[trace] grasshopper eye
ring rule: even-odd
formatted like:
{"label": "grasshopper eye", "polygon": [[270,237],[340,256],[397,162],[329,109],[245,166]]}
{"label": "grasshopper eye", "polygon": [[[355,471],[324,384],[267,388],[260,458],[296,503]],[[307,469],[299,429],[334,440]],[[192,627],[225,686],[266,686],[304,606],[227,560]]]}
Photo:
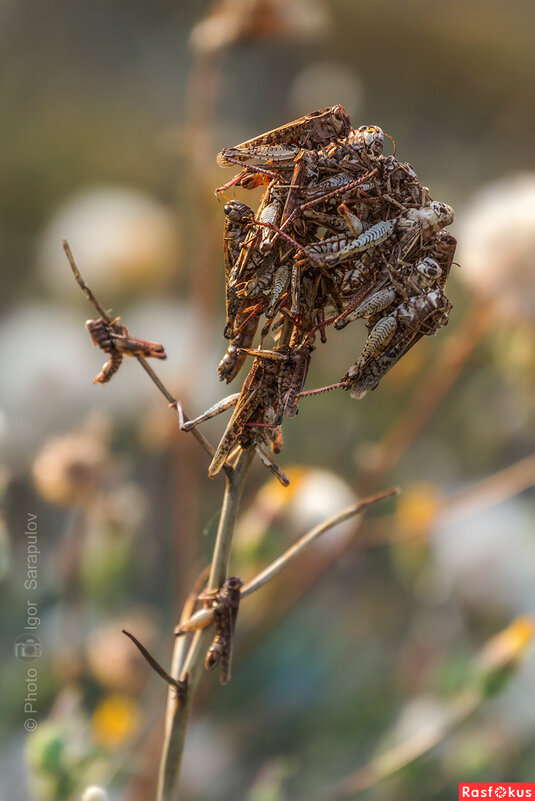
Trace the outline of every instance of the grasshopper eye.
{"label": "grasshopper eye", "polygon": [[226,583],[229,589],[234,590],[240,589],[243,585],[243,582],[240,578],[236,577],[231,577],[227,579]]}
{"label": "grasshopper eye", "polygon": [[448,204],[440,202],[436,204],[438,213],[441,218],[448,221],[447,224],[453,222],[454,217],[454,213],[452,208]]}
{"label": "grasshopper eye", "polygon": [[242,204],[236,201],[231,201],[224,206],[224,213],[231,221],[236,222],[240,221],[244,212],[244,208]]}
{"label": "grasshopper eye", "polygon": [[342,106],[334,106],[332,110],[332,115],[333,123],[334,127],[338,133],[345,132],[349,131],[350,125],[350,121],[349,117]]}
{"label": "grasshopper eye", "polygon": [[438,277],[443,273],[439,265],[433,258],[427,257],[421,263],[417,265],[417,271],[425,277],[429,279],[433,279]]}

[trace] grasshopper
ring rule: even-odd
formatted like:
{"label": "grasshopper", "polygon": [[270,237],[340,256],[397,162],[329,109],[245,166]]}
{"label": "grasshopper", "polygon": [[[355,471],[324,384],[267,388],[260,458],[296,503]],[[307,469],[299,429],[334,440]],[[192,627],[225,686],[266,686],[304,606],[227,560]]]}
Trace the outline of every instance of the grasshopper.
{"label": "grasshopper", "polygon": [[[351,131],[349,118],[342,106],[337,105],[313,112],[291,122],[232,147],[223,149],[217,156],[217,163],[223,167],[239,164],[248,164],[243,170],[229,182],[216,190],[216,194],[237,184],[250,188],[257,186],[268,178],[277,178],[277,170],[292,169],[297,151],[302,148],[316,149],[324,146],[334,139],[345,136]],[[256,174],[251,181],[251,172]]]}
{"label": "grasshopper", "polygon": [[399,261],[405,261],[414,257],[414,251],[423,246],[425,242],[431,241],[439,231],[452,223],[454,218],[453,210],[449,205],[436,201],[431,201],[430,203],[419,208],[410,208],[397,219],[397,228],[400,234],[399,245]]}
{"label": "grasshopper", "polygon": [[[213,597],[213,604],[215,627],[214,637],[205,657],[205,666],[206,670],[212,670],[220,663],[221,671],[220,680],[223,685],[227,684],[231,676],[231,664],[235,627],[239,608],[241,587],[243,586],[243,581],[235,576],[227,579]],[[205,598],[210,602],[210,593],[201,594],[201,599]]]}
{"label": "grasshopper", "polygon": [[[236,445],[247,447],[263,440],[264,428],[274,427],[277,416],[278,392],[278,377],[279,363],[277,359],[270,360],[263,357],[256,357],[240,393],[225,400],[228,404],[226,408],[236,405],[208,470],[209,478],[214,477],[222,468],[227,458]],[[201,422],[198,417],[193,423]]]}
{"label": "grasshopper", "polygon": [[218,165],[222,167],[231,166],[237,163],[245,163],[249,166],[270,168],[279,170],[288,169],[293,169],[295,159],[301,148],[295,145],[274,144],[254,145],[242,145],[226,148],[217,157]]}
{"label": "grasshopper", "polygon": [[345,173],[337,173],[324,179],[318,183],[308,185],[302,192],[304,199],[308,201],[313,200],[324,202],[330,198],[334,189],[340,193],[344,192],[348,194],[351,189],[355,188],[355,191],[366,193],[375,187],[372,182],[360,182],[352,175]]}
{"label": "grasshopper", "polygon": [[352,237],[350,232],[326,238],[310,246],[306,255],[322,256],[320,261],[327,267],[335,266],[347,261],[354,260],[356,256],[372,248],[376,248],[396,232],[396,225],[394,220],[383,220],[373,225],[357,237]]}
{"label": "grasshopper", "polygon": [[263,308],[261,303],[254,306],[252,312],[248,309],[240,313],[236,319],[237,331],[229,343],[225,354],[218,365],[218,372],[220,380],[230,383],[239,372],[245,361],[247,354],[243,349],[251,347],[259,324],[259,318]]}
{"label": "grasshopper", "polygon": [[94,378],[93,383],[107,383],[118,370],[121,365],[124,355],[149,357],[163,359],[167,358],[163,345],[131,337],[125,325],[119,325],[120,317],[110,322],[102,318],[86,320],[85,326],[89,333],[94,345],[100,347],[104,352],[109,354],[109,359],[103,366],[100,373]]}
{"label": "grasshopper", "polygon": [[354,147],[361,148],[367,150],[376,157],[382,155],[384,143],[384,132],[379,126],[371,125],[366,126],[361,126],[357,129],[352,130],[348,138],[348,142]]}
{"label": "grasshopper", "polygon": [[240,302],[237,295],[236,282],[232,278],[232,274],[241,252],[241,248],[245,240],[248,231],[254,219],[254,212],[247,204],[231,199],[224,207],[225,219],[223,241],[224,262],[225,268],[226,304],[226,317],[225,336],[231,336],[235,318],[240,308]]}
{"label": "grasshopper", "polygon": [[278,422],[282,423],[282,416],[293,418],[298,414],[298,402],[306,380],[311,359],[311,354],[314,349],[309,337],[303,342],[290,348],[280,378],[281,412]]}
{"label": "grasshopper", "polygon": [[224,582],[219,590],[202,592],[199,596],[199,600],[204,602],[204,608],[197,611],[190,619],[175,629],[175,635],[180,636],[206,627],[212,623],[215,623],[215,633],[205,657],[205,670],[213,670],[219,663],[221,667],[221,684],[227,684],[231,675],[231,663],[235,628],[240,601],[240,594],[243,581],[236,577],[229,577]]}
{"label": "grasshopper", "polygon": [[341,105],[335,105],[306,115],[239,144],[234,147],[224,149],[217,155],[217,163],[221,166],[227,166],[237,160],[241,162],[247,161],[250,154],[254,154],[260,148],[286,146],[283,150],[283,161],[287,162],[286,153],[292,150],[288,146],[315,148],[324,145],[333,139],[347,136],[350,130],[350,119]]}
{"label": "grasshopper", "polygon": [[456,238],[442,229],[434,236],[429,244],[429,257],[434,258],[442,271],[437,281],[444,291],[449,276],[457,244]]}
{"label": "grasshopper", "polygon": [[361,399],[371,390],[375,389],[381,379],[422,336],[436,333],[439,328],[447,324],[451,305],[440,286],[425,293],[411,296],[386,317],[381,318],[371,329],[360,357],[341,379],[346,384],[352,398]]}

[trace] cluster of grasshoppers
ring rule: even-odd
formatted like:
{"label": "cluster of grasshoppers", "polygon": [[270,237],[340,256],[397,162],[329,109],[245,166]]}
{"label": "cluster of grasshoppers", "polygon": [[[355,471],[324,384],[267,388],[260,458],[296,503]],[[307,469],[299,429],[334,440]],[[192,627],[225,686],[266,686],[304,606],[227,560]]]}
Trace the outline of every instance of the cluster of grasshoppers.
{"label": "cluster of grasshoppers", "polygon": [[[247,189],[263,186],[263,193],[256,211],[236,199],[225,204],[224,247],[226,296],[226,318],[224,334],[230,343],[218,369],[221,381],[232,382],[249,355],[254,358],[241,392],[225,399],[185,426],[190,428],[231,406],[235,407],[209,469],[209,476],[215,476],[236,448],[269,443],[275,454],[281,449],[281,420],[296,415],[317,333],[324,343],[328,328],[340,329],[356,319],[364,319],[369,332],[361,353],[339,383],[311,393],[342,386],[355,398],[362,398],[423,335],[433,334],[447,322],[451,305],[444,293],[457,241],[444,230],[453,220],[453,209],[432,199],[427,188],[421,185],[411,165],[397,160],[394,155],[383,155],[384,132],[377,125],[353,128],[342,106],[335,106],[313,113],[233,147],[224,149],[217,157],[220,167],[238,165],[243,169],[215,193],[237,186]],[[262,319],[258,346],[252,347]],[[273,346],[263,345],[269,333]]]}

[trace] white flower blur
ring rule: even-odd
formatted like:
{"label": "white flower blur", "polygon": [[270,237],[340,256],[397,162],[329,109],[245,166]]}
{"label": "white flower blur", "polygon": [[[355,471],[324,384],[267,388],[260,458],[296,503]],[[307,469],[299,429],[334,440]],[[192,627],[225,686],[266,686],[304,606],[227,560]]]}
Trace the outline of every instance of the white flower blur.
{"label": "white flower blur", "polygon": [[500,312],[509,316],[535,319],[535,173],[524,173],[492,183],[476,194],[469,206],[460,217],[461,227],[459,238],[459,261],[463,268],[458,272],[482,299],[492,301]]}

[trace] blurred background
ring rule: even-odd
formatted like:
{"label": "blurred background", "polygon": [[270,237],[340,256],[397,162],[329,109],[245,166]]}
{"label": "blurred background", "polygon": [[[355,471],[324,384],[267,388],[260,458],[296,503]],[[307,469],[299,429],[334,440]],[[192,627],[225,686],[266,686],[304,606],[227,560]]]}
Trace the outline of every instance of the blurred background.
{"label": "blurred background", "polygon": [[[533,158],[534,4],[528,0],[470,0],[430,3],[425,0],[222,0],[218,2],[4,0],[0,6],[1,66],[0,234],[2,269],[0,340],[0,437],[2,444],[0,554],[2,637],[0,796],[11,801],[80,799],[88,785],[102,785],[112,801],[152,799],[161,745],[166,689],[119,632],[126,626],[168,664],[181,602],[211,550],[224,481],[206,479],[206,457],[193,439],[177,431],[175,416],[132,359],[106,387],[91,384],[103,361],[82,326],[94,313],[72,278],[60,244],[65,236],[92,290],[136,335],[164,343],[169,357],[157,370],[193,417],[228,392],[215,371],[223,352],[222,204],[212,192],[233,175],[214,164],[217,151],[324,105],[343,104],[355,125],[377,124],[397,139],[397,158],[411,163],[434,197],[455,207],[459,251],[447,291],[454,305],[450,325],[435,338],[425,338],[363,402],[335,392],[302,402],[298,418],[286,424],[281,464],[293,481],[284,491],[258,463],[248,479],[232,571],[246,579],[310,527],[361,495],[398,483],[404,492],[356,523],[335,530],[277,580],[242,605],[232,683],[222,690],[214,674],[203,680],[188,738],[182,783],[187,798],[260,801],[354,797],[408,801],[456,799],[458,781],[534,780],[535,658],[527,646],[535,603],[535,414],[535,172]],[[338,381],[359,350],[352,325],[316,350],[307,387]],[[364,766],[423,731],[431,731],[438,748],[384,780],[363,781]],[[458,699],[482,677],[496,679],[484,682],[475,710],[453,736],[446,737]],[[225,425],[220,417],[202,429],[215,441]],[[236,195],[254,205],[255,192]]]}

